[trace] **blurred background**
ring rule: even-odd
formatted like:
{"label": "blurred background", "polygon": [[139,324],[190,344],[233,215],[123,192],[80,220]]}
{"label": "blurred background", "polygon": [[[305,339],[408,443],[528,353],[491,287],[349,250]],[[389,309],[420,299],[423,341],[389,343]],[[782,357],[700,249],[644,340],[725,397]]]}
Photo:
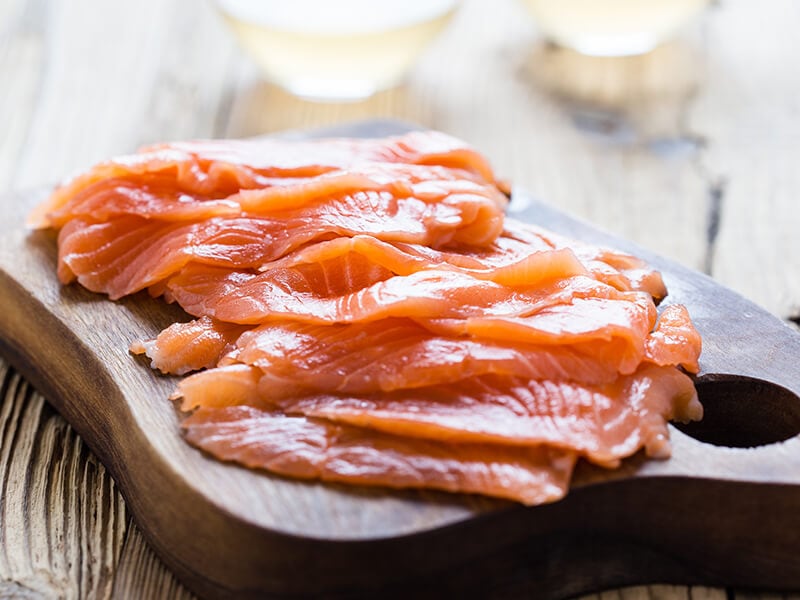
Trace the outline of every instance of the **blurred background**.
{"label": "blurred background", "polygon": [[[270,81],[282,77],[259,67],[258,59],[271,54],[278,70],[298,71],[298,46],[314,56],[337,57],[313,30],[304,38],[283,40],[257,33],[264,16],[240,11],[248,2],[179,0],[107,1],[0,0],[0,191],[55,182],[76,169],[155,141],[204,137],[242,137],[369,118],[389,117],[440,129],[467,140],[489,156],[499,173],[545,200],[692,267],[708,271],[783,317],[793,316],[792,299],[763,281],[736,281],[739,263],[790,265],[800,273],[800,260],[779,237],[797,232],[764,231],[759,214],[769,210],[796,224],[798,219],[793,196],[798,187],[800,74],[796,35],[800,5],[792,0],[725,0],[708,5],[694,0],[564,0],[430,1],[414,11],[414,3],[404,3],[399,22],[421,25],[425,31],[396,40],[379,33],[347,33],[356,43],[342,51],[345,72],[373,47],[407,54],[400,84],[359,101],[321,103],[300,99]],[[615,58],[585,56],[549,41],[552,29],[561,37],[586,6],[606,6],[576,23],[579,32],[595,23],[600,30],[611,14],[630,15],[630,5],[648,5],[629,27],[647,30],[667,21],[666,43],[644,55]],[[391,27],[395,8],[363,26]],[[290,27],[297,14],[278,14],[274,25]],[[274,43],[260,54],[249,51],[265,39]],[[279,3],[308,9],[315,2]],[[392,84],[396,59],[389,80],[377,81],[377,87]],[[800,284],[794,284],[792,298],[800,298]],[[240,39],[229,25],[238,19]],[[339,4],[360,10],[355,0]],[[262,11],[273,3],[256,0]],[[370,74],[375,64],[359,65]]]}
{"label": "blurred background", "polygon": [[[800,322],[800,87],[800,3],[795,0],[486,0],[399,2],[375,12],[376,2],[140,0],[0,0],[0,193],[47,185],[95,162],[160,140],[253,136],[375,118],[397,119],[460,136],[488,156],[501,176],[563,210],[718,279],[790,323]],[[0,597],[5,589],[97,591],[98,595],[146,590],[165,597],[185,594],[142,543],[115,489],[95,463],[92,477],[73,478],[69,499],[50,498],[67,516],[89,510],[80,527],[64,526],[59,543],[36,560],[29,547],[54,532],[31,516],[36,476],[4,496],[5,515],[17,510],[28,531],[0,530]],[[48,446],[52,460],[67,460],[76,473],[92,464],[90,455],[52,413],[41,407],[18,418],[51,419],[70,446]],[[10,429],[23,424],[4,425],[5,472],[40,461],[45,442],[31,440],[29,454],[9,455]],[[95,501],[117,525],[101,534],[90,513]],[[689,597],[685,588],[666,588],[640,596]],[[704,590],[704,597],[725,598],[725,591]],[[79,578],[80,568],[96,573],[90,582]],[[3,419],[17,409],[6,401]],[[100,567],[86,567],[100,552]],[[74,550],[73,559],[57,558]]]}

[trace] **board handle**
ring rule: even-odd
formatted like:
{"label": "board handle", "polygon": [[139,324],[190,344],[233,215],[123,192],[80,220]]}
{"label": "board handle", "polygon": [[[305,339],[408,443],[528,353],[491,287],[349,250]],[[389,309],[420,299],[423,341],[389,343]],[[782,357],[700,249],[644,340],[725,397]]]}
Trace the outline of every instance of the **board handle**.
{"label": "board handle", "polygon": [[735,374],[722,374],[715,373],[700,375],[696,381],[698,395],[704,410],[703,420],[683,424],[677,423],[676,427],[694,439],[716,446],[755,449],[786,441],[800,435],[800,396],[792,390],[769,380]]}
{"label": "board handle", "polygon": [[642,465],[641,474],[658,476],[663,475],[689,477],[693,479],[709,479],[758,484],[767,483],[790,486],[800,489],[800,395],[781,385],[764,379],[736,374],[701,374],[696,381],[699,399],[704,408],[703,420],[687,423],[673,423],[672,438],[673,454],[669,462],[653,461]]}

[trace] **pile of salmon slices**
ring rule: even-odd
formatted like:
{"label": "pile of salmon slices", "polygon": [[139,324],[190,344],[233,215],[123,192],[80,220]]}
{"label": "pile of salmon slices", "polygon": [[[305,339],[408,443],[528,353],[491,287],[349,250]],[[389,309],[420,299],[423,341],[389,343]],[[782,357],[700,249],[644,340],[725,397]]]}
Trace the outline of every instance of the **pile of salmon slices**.
{"label": "pile of salmon slices", "polygon": [[489,495],[536,505],[564,496],[578,458],[610,469],[641,449],[650,457],[665,458],[670,454],[668,420],[698,420],[703,414],[689,373],[697,371],[701,340],[684,306],[670,305],[659,313],[655,303],[667,294],[659,274],[631,255],[571,240],[504,216],[507,199],[485,158],[461,141],[437,132],[415,132],[384,139],[206,141],[162,144],[97,165],[62,185],[29,217],[32,227],[58,229],[58,277],[114,299],[143,290],[177,304],[196,319],[171,325],[152,340],[134,341],[130,351],[146,355],[161,372],[184,375],[174,396],[186,414],[181,426],[188,442],[218,458],[289,477],[399,488],[424,488]]}

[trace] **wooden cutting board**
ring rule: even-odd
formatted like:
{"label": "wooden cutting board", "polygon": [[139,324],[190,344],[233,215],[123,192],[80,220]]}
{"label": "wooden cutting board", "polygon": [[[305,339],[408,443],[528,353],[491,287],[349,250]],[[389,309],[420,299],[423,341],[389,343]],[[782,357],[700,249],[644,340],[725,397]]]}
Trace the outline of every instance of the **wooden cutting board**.
{"label": "wooden cutting board", "polygon": [[[154,335],[171,322],[188,318],[181,310],[140,294],[114,303],[74,285],[61,287],[56,279],[56,241],[51,233],[25,231],[24,217],[48,192],[40,190],[5,197],[0,204],[0,352],[38,387],[87,442],[114,476],[136,521],[154,549],[184,583],[201,596],[228,597],[304,595],[438,597],[444,593],[555,598],[634,583],[698,583],[800,590],[800,336],[779,320],[706,277],[595,230],[516,190],[509,213],[582,240],[614,246],[642,256],[661,270],[671,293],[665,303],[686,303],[705,341],[697,387],[707,415],[701,423],[672,432],[674,454],[669,461],[644,461],[638,454],[614,472],[580,465],[568,498],[555,504],[529,508],[485,498],[429,492],[401,492],[292,481],[217,462],[187,445],[179,435],[177,410],[167,399],[177,379],[158,375],[126,350],[132,340]],[[405,130],[403,125],[378,120],[327,131],[331,135],[384,135]]]}

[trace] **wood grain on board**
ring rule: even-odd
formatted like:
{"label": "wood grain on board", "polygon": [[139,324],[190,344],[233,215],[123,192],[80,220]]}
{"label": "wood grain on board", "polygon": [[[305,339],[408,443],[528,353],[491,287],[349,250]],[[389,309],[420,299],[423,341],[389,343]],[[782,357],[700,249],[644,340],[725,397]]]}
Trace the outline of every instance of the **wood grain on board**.
{"label": "wood grain on board", "polygon": [[[642,58],[591,60],[543,44],[519,4],[512,1],[493,3],[490,11],[481,0],[466,1],[452,25],[424,57],[405,85],[360,103],[320,105],[297,100],[260,80],[251,63],[236,47],[209,4],[186,0],[125,2],[0,0],[0,75],[8,84],[0,96],[0,190],[27,189],[57,180],[73,170],[152,141],[207,136],[246,136],[379,116],[399,118],[460,135],[489,155],[500,173],[552,204],[690,267],[704,270],[785,320],[800,311],[798,212],[795,208],[800,123],[793,103],[800,90],[800,73],[789,67],[795,41],[793,0],[753,3],[746,0],[721,0],[678,41]],[[80,442],[52,443],[43,422],[73,441],[80,438],[31,391],[9,393],[13,371],[6,371],[2,415],[21,415],[2,427],[4,481],[2,543],[9,561],[0,560],[0,595],[118,596],[181,597],[186,593],[151,554],[101,465]],[[603,597],[650,598],[725,597],[725,591],[657,585],[609,593]]]}

